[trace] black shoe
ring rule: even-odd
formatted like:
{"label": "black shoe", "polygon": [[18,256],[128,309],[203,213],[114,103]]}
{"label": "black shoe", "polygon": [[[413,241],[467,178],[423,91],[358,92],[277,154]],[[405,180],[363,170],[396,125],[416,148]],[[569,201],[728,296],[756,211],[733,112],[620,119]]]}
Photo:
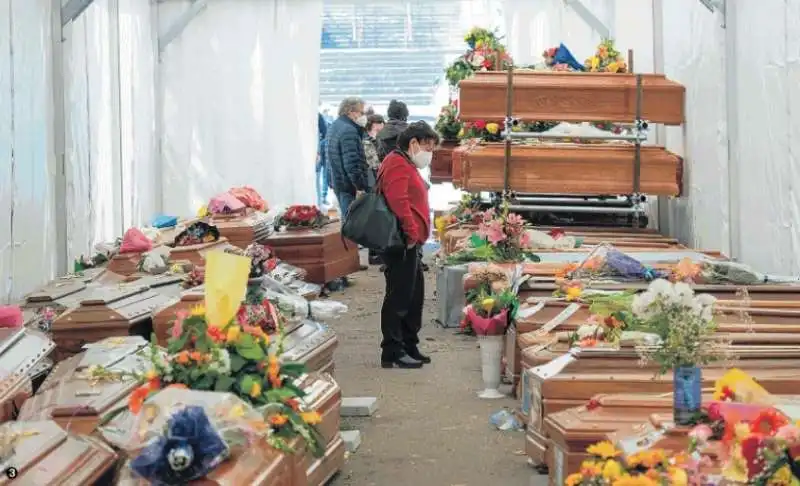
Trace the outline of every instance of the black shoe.
{"label": "black shoe", "polygon": [[381,368],[392,368],[396,366],[399,368],[411,369],[415,369],[423,367],[423,362],[414,359],[407,355],[404,355],[397,358],[388,360],[381,357]]}
{"label": "black shoe", "polygon": [[368,261],[370,265],[381,265],[382,263],[382,259],[377,255],[372,255],[368,257]]}
{"label": "black shoe", "polygon": [[407,350],[407,355],[413,359],[420,362],[424,364],[431,364],[431,358],[423,354],[416,348],[411,349]]}

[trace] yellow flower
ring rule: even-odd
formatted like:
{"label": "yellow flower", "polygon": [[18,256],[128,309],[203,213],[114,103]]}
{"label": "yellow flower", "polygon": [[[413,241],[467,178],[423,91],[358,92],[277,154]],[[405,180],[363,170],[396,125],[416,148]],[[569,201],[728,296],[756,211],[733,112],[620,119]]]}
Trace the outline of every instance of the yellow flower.
{"label": "yellow flower", "polygon": [[602,459],[610,459],[618,457],[622,454],[610,441],[603,441],[590,446],[585,451],[590,455],[598,457]]}
{"label": "yellow flower", "polygon": [[157,372],[153,369],[151,369],[147,371],[145,375],[146,380],[151,380],[157,378],[158,376]]}
{"label": "yellow flower", "polygon": [[241,328],[236,325],[230,327],[227,331],[226,338],[227,342],[232,343],[237,341],[241,333]]}
{"label": "yellow flower", "polygon": [[626,475],[619,478],[612,483],[612,486],[658,486],[657,482],[645,476],[641,475],[634,476]]}
{"label": "yellow flower", "polygon": [[478,40],[475,42],[475,46],[477,50],[483,46],[483,40]]}
{"label": "yellow flower", "polygon": [[196,317],[205,315],[205,307],[201,305],[199,305],[192,308],[190,315]]}
{"label": "yellow flower", "polygon": [[767,486],[789,486],[795,483],[792,482],[793,476],[788,464],[780,469],[771,477],[767,483]]}
{"label": "yellow flower", "polygon": [[486,129],[490,134],[495,135],[499,132],[499,125],[496,123],[489,123],[486,125]]}
{"label": "yellow flower", "polygon": [[675,467],[670,469],[669,473],[671,486],[688,486],[688,476],[685,470],[679,467]]}
{"label": "yellow flower", "polygon": [[566,300],[570,301],[574,301],[580,299],[582,292],[580,287],[576,286],[571,286],[566,289]]}
{"label": "yellow flower", "polygon": [[197,218],[201,218],[205,217],[209,215],[208,207],[205,204],[198,209],[197,214]]}
{"label": "yellow flower", "polygon": [[233,406],[229,412],[229,418],[236,419],[243,417],[245,414],[245,409],[243,405],[242,404],[238,404],[234,406]]}
{"label": "yellow flower", "polygon": [[312,425],[319,424],[322,420],[320,414],[317,412],[304,412],[300,413],[301,419],[307,424]]}
{"label": "yellow flower", "polygon": [[260,383],[258,382],[254,382],[250,390],[249,394],[252,398],[256,398],[260,396],[262,391],[262,388]]}
{"label": "yellow flower", "polygon": [[618,461],[614,460],[608,460],[604,465],[602,474],[605,479],[609,480],[613,480],[619,478],[623,474],[623,470],[621,465]]}
{"label": "yellow flower", "polygon": [[484,311],[489,312],[493,309],[495,304],[495,300],[492,298],[486,298],[481,302],[481,306]]}
{"label": "yellow flower", "polygon": [[593,56],[591,59],[590,64],[591,62],[591,68],[594,70],[598,69],[598,68],[600,64],[600,60],[597,56]]}
{"label": "yellow flower", "polygon": [[457,135],[458,138],[463,138],[465,134],[464,128],[462,126],[459,131]]}
{"label": "yellow flower", "polygon": [[588,478],[598,476],[602,474],[602,466],[593,461],[584,461],[581,465],[580,470],[580,474]]}
{"label": "yellow flower", "polygon": [[565,481],[565,486],[576,486],[580,485],[583,479],[583,476],[579,473],[575,473],[568,476]]}
{"label": "yellow flower", "polygon": [[613,73],[617,73],[619,69],[619,65],[615,62],[612,62],[607,65],[607,69],[608,71]]}

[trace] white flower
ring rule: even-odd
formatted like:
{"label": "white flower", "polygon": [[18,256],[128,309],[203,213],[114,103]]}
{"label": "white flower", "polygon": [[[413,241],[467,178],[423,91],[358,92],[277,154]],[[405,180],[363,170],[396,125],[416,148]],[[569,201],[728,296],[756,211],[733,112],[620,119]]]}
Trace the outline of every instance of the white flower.
{"label": "white flower", "polygon": [[475,67],[481,67],[483,64],[485,60],[484,56],[477,54],[472,57],[471,64]]}
{"label": "white flower", "polygon": [[217,360],[209,365],[209,368],[217,371],[221,374],[226,374],[230,372],[230,355],[226,349],[222,349],[218,351]]}
{"label": "white flower", "polygon": [[694,300],[694,293],[691,287],[687,284],[683,282],[679,282],[673,285],[674,296],[675,295],[677,299],[677,302],[686,307],[692,307]]}
{"label": "white flower", "polygon": [[599,337],[603,335],[602,330],[599,326],[595,325],[581,325],[576,332],[578,339],[583,339],[592,337],[596,336]]}

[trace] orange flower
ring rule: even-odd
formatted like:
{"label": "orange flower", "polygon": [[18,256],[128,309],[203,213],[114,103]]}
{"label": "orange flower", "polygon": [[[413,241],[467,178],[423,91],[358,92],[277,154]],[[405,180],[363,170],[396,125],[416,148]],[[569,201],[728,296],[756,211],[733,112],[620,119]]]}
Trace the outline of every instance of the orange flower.
{"label": "orange flower", "polygon": [[182,351],[177,355],[176,360],[176,362],[180,364],[185,365],[189,363],[190,359],[189,353],[186,351]]}
{"label": "orange flower", "polygon": [[273,415],[269,417],[269,419],[270,423],[274,426],[279,427],[287,423],[288,419],[285,415]]}
{"label": "orange flower", "polygon": [[138,415],[142,407],[144,402],[149,394],[151,390],[146,384],[135,389],[129,396],[128,401],[128,405],[129,409],[134,415]]}
{"label": "orange flower", "polygon": [[273,388],[280,388],[282,384],[279,374],[280,370],[278,359],[275,355],[270,355],[269,359],[268,370],[268,378]]}
{"label": "orange flower", "polygon": [[203,355],[198,351],[192,351],[189,356],[192,361],[199,362],[203,360]]}
{"label": "orange flower", "polygon": [[295,398],[290,398],[285,401],[285,404],[290,407],[293,411],[298,412],[299,410],[299,405],[300,407],[299,401]]}
{"label": "orange flower", "polygon": [[221,329],[214,327],[209,327],[207,330],[207,335],[216,343],[221,343],[225,342],[227,336]]}
{"label": "orange flower", "polygon": [[773,409],[768,409],[761,412],[751,424],[750,428],[751,432],[763,434],[768,436],[772,436],[783,426],[789,423],[785,416]]}

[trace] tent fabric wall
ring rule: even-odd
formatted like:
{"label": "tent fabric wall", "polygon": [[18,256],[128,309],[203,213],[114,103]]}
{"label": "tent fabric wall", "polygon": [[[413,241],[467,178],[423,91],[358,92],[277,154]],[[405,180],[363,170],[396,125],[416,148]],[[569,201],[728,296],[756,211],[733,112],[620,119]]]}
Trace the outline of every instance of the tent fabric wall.
{"label": "tent fabric wall", "polygon": [[[160,66],[162,109],[161,145],[163,164],[163,206],[166,211],[180,215],[192,214],[212,196],[236,185],[250,184],[272,205],[314,202],[314,167],[316,159],[319,53],[322,19],[322,0],[277,0],[271,1],[241,0],[237,1],[212,1],[163,52]],[[185,2],[167,2],[159,5],[159,31],[164,32],[187,7]]]}
{"label": "tent fabric wall", "polygon": [[55,271],[55,208],[53,176],[55,172],[55,160],[53,152],[52,85],[50,7],[50,0],[0,0],[0,303],[13,301],[33,287],[52,277]]}

